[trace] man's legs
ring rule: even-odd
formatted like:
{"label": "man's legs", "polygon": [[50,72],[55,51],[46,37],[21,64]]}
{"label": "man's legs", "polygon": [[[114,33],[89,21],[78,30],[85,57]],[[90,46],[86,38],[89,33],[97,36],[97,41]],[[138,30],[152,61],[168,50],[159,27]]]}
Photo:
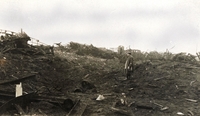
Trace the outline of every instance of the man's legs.
{"label": "man's legs", "polygon": [[126,74],[127,79],[130,79],[131,74],[132,73],[128,70]]}
{"label": "man's legs", "polygon": [[130,78],[133,72],[133,65],[131,63],[128,67],[128,69],[126,69],[126,73],[127,79],[131,79]]}

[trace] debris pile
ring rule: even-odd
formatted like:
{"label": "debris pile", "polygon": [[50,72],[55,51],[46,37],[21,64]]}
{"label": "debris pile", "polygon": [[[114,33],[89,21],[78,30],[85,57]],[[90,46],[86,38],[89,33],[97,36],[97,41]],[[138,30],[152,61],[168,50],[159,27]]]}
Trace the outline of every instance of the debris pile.
{"label": "debris pile", "polygon": [[[58,67],[50,65],[55,65],[59,58],[56,59],[52,53],[52,49],[47,46],[42,45],[34,46],[27,43],[32,39],[24,32],[8,34],[9,31],[2,31],[0,45],[1,43],[0,50],[0,76],[1,74],[0,81],[0,114],[11,115],[16,113],[21,115],[28,114],[32,115],[33,114],[42,114],[40,109],[36,109],[38,110],[34,112],[28,111],[24,111],[25,107],[29,106],[32,102],[36,103],[35,101],[39,102],[40,101],[45,101],[49,103],[55,104],[61,107],[57,109],[65,109],[60,113],[64,113],[68,110],[70,110],[74,103],[69,103],[65,100],[70,99],[63,95],[61,99],[60,93],[57,92],[58,87],[54,87],[59,83],[50,83],[59,79],[53,76],[59,75],[59,73],[55,71]],[[23,93],[17,93],[20,84],[21,90],[19,91],[23,91]],[[30,110],[34,110],[33,106]],[[66,67],[67,65],[70,63],[66,63]],[[62,81],[63,83],[67,81]]]}
{"label": "debris pile", "polygon": [[[66,46],[59,45],[58,47],[43,45],[36,43],[34,46],[28,43],[33,39],[24,33],[18,34],[7,31],[1,31],[3,39],[1,39],[0,54],[0,114],[5,115],[63,115],[71,116],[75,115],[90,116],[97,115],[134,116],[141,116],[146,115],[150,116],[173,115],[185,115],[194,116],[200,114],[199,108],[200,106],[198,103],[200,99],[200,65],[193,55],[181,53],[179,54],[173,54],[168,51],[162,54],[155,51],[148,53],[134,50],[132,54],[134,59],[134,72],[130,79],[126,78],[123,72],[124,64],[127,57],[123,52],[117,53],[104,49],[97,48],[91,45],[85,45],[72,42]],[[16,95],[16,87],[22,87],[23,92]]]}
{"label": "debris pile", "polygon": [[106,50],[105,48],[101,48],[101,49],[96,47],[91,44],[92,45],[86,45],[73,42],[69,42],[71,43],[65,48],[68,48],[68,51],[74,52],[78,55],[84,56],[85,55],[93,56],[94,57],[98,57],[106,59],[111,59],[115,57],[113,56],[117,54],[115,53],[110,50]]}
{"label": "debris pile", "polygon": [[18,33],[7,31],[6,30],[4,31],[1,30],[0,32],[1,36],[0,41],[0,46],[1,44],[0,49],[1,53],[6,53],[19,54],[17,53],[29,55],[41,54],[39,55],[44,54],[53,54],[53,47],[51,46],[45,46],[41,44],[37,46],[35,46],[28,44],[28,41],[33,41],[34,39],[28,36],[25,32],[21,31],[22,32]]}

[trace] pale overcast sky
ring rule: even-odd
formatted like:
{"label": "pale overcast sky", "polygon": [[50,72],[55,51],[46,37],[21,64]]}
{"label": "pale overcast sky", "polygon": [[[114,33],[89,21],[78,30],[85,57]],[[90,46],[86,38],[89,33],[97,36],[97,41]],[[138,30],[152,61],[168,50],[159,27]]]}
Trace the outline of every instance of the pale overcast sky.
{"label": "pale overcast sky", "polygon": [[134,49],[139,49],[143,51],[155,51],[163,52],[167,49],[174,53],[185,52],[195,53],[200,50],[200,0],[0,0],[0,29],[10,30],[12,31],[19,32],[21,28],[30,36],[50,45],[56,42],[61,42],[65,44],[71,41],[87,44],[92,44],[98,47],[107,47],[105,48],[117,47],[122,44],[125,48],[129,46]]}

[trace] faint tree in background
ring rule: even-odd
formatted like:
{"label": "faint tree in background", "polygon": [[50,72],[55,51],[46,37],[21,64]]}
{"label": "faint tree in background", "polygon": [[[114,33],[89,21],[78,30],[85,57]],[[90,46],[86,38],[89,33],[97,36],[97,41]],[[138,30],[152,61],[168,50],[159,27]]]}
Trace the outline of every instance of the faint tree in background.
{"label": "faint tree in background", "polygon": [[118,54],[123,54],[124,52],[124,46],[120,46],[122,45],[118,46]]}

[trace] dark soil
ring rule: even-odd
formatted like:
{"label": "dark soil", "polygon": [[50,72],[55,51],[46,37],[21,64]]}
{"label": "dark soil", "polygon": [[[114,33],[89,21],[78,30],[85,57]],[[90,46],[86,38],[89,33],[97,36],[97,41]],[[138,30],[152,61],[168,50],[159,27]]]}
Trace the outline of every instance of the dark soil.
{"label": "dark soil", "polygon": [[[199,107],[200,89],[200,66],[199,62],[195,62],[180,60],[162,60],[164,59],[156,60],[135,60],[135,67],[134,72],[131,78],[127,80],[123,73],[124,62],[123,58],[127,56],[120,56],[114,53],[108,59],[104,54],[102,58],[100,54],[94,56],[91,54],[85,54],[77,55],[76,52],[64,50],[55,51],[55,56],[49,55],[33,55],[11,54],[8,53],[4,54],[0,54],[1,67],[0,68],[0,81],[2,82],[22,77],[28,74],[34,74],[37,72],[36,78],[24,81],[23,84],[23,90],[28,93],[38,91],[41,95],[50,97],[51,96],[55,98],[55,99],[59,97],[68,98],[75,102],[80,99],[79,103],[69,115],[76,115],[81,114],[84,116],[123,116],[127,115],[134,116],[172,116],[179,115],[176,113],[182,113],[186,115],[199,115],[200,113]],[[69,106],[56,105],[44,100],[42,101],[33,101],[23,109],[27,115],[68,115],[70,110],[64,108]],[[11,85],[5,86],[1,85],[0,90],[15,92],[15,85]],[[14,107],[6,111],[3,115],[20,115]],[[96,99],[99,95],[103,95],[106,98],[98,102]],[[6,99],[2,99],[1,104],[5,103]],[[126,104],[122,104],[121,99],[125,100]],[[114,109],[113,108],[119,109],[118,111]]]}

